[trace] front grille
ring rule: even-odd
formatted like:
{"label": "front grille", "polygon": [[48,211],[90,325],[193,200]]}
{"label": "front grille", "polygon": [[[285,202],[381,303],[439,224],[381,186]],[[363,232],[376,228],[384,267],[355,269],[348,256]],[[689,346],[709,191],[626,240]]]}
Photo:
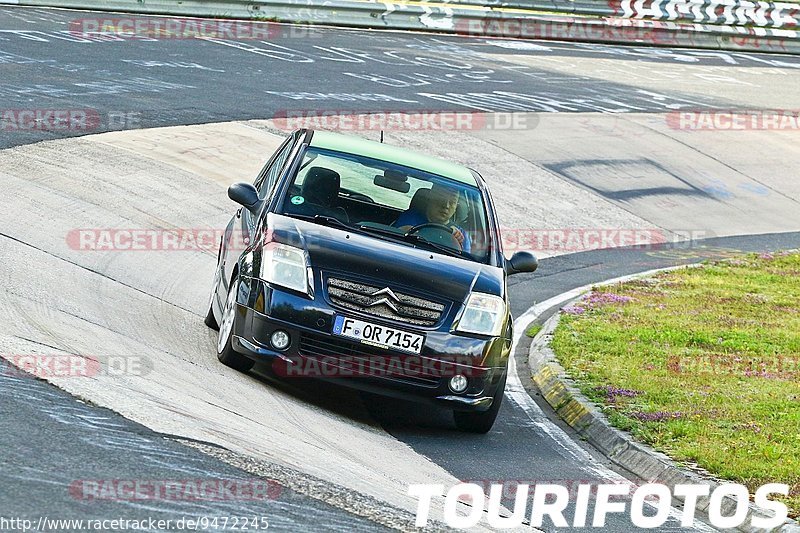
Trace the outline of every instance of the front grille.
{"label": "front grille", "polygon": [[[328,296],[332,304],[346,309],[355,310],[363,313],[421,326],[433,326],[438,323],[445,308],[442,304],[394,291],[378,294],[385,288],[334,278],[328,278],[327,285]],[[384,298],[393,304],[397,311],[385,303],[375,304]]]}
{"label": "front grille", "polygon": [[305,333],[300,334],[299,354],[308,358],[325,358],[324,364],[329,367],[335,367],[345,371],[342,375],[348,376],[357,375],[363,377],[376,377],[395,380],[417,385],[437,387],[443,374],[431,365],[423,365],[419,356],[409,355],[394,355],[376,350],[371,350],[368,346],[334,338]]}

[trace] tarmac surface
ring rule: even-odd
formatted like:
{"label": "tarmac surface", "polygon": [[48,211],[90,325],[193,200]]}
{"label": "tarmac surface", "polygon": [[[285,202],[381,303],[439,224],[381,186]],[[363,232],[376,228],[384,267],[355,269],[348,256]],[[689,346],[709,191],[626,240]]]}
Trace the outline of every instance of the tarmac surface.
{"label": "tarmac surface", "polygon": [[796,109],[796,77],[800,59],[792,56],[589,44],[483,39],[410,33],[271,25],[270,40],[160,39],[131,36],[81,34],[75,21],[120,17],[104,13],[0,6],[0,63],[3,67],[0,94],[3,109],[39,109],[86,110],[96,119],[86,126],[54,131],[1,128],[0,148],[49,139],[115,130],[251,119],[266,119],[299,111],[367,111],[430,110],[561,112],[665,112],[683,109]]}

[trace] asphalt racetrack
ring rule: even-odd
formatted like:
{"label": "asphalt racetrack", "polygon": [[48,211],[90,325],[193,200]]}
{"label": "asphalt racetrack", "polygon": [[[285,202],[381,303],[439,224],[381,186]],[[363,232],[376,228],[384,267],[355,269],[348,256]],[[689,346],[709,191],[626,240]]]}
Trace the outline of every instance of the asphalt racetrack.
{"label": "asphalt racetrack", "polygon": [[[291,111],[450,111],[521,112],[537,118],[530,131],[391,132],[386,141],[479,165],[498,201],[501,221],[511,228],[623,227],[662,231],[670,236],[691,228],[700,240],[653,247],[580,251],[544,251],[537,273],[509,278],[513,314],[518,317],[535,304],[579,287],[620,276],[739,253],[800,247],[800,189],[789,172],[798,154],[798,131],[691,133],[670,131],[663,117],[682,110],[797,109],[800,58],[774,55],[447,37],[435,35],[287,26],[273,41],[244,41],[77,37],[69,32],[69,21],[97,13],[0,7],[0,110],[82,110],[99,119],[90,128],[63,129],[0,127],[0,183],[7,198],[0,216],[0,283],[5,294],[0,310],[0,352],[7,358],[23,353],[140,354],[149,364],[146,375],[46,382],[21,375],[5,362],[0,373],[0,508],[3,516],[65,518],[264,516],[278,531],[413,529],[414,500],[404,492],[409,483],[610,482],[626,476],[572,434],[537,396],[526,369],[528,343],[523,335],[515,348],[516,375],[492,432],[477,437],[456,431],[448,414],[316,382],[280,382],[259,366],[246,376],[223,367],[214,359],[214,335],[201,324],[216,253],[91,254],[72,249],[64,239],[74,228],[149,228],[222,227],[235,208],[223,188],[236,181],[251,181],[281,133],[274,120]],[[76,484],[98,480],[235,479],[249,485],[269,480],[268,498],[212,501],[91,499],[76,496]],[[608,531],[632,531],[626,515],[609,515]],[[645,182],[637,196],[619,194],[633,189],[620,176]],[[674,514],[664,529],[681,529]],[[228,131],[255,143],[233,142]],[[636,127],[639,142],[626,135]],[[152,129],[188,125],[191,129]],[[711,529],[698,520],[694,529]]]}
{"label": "asphalt racetrack", "polygon": [[788,56],[627,47],[574,43],[474,39],[398,32],[356,31],[329,28],[307,29],[284,25],[270,41],[173,40],[75,35],[69,22],[101,15],[88,12],[0,7],[0,63],[3,67],[0,95],[5,108],[95,109],[102,120],[94,131],[41,132],[5,131],[0,134],[0,146],[7,147],[60,136],[123,129],[250,119],[266,119],[288,110],[390,111],[395,110],[457,110],[563,112],[664,112],[677,109],[741,108],[743,102],[754,108],[789,108],[796,96],[796,85],[790,74],[800,67],[800,58]]}

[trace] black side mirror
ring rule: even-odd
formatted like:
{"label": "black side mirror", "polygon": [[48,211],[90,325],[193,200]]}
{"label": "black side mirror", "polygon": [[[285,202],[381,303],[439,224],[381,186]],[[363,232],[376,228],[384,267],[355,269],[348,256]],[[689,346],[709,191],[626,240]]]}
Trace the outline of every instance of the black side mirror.
{"label": "black side mirror", "polygon": [[505,260],[505,270],[508,275],[529,272],[534,272],[538,267],[538,261],[534,254],[524,251],[518,251],[509,259]]}
{"label": "black side mirror", "polygon": [[230,199],[246,208],[251,212],[255,214],[258,212],[261,205],[261,200],[258,195],[257,189],[251,183],[239,182],[231,185],[228,189],[228,195]]}

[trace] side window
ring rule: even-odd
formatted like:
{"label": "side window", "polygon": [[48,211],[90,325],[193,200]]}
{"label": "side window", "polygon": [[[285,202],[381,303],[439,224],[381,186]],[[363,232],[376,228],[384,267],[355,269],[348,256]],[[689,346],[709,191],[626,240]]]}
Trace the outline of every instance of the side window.
{"label": "side window", "polygon": [[271,192],[291,152],[295,137],[290,135],[284,142],[267,165],[265,167],[257,179],[255,185],[261,198],[267,197]]}

